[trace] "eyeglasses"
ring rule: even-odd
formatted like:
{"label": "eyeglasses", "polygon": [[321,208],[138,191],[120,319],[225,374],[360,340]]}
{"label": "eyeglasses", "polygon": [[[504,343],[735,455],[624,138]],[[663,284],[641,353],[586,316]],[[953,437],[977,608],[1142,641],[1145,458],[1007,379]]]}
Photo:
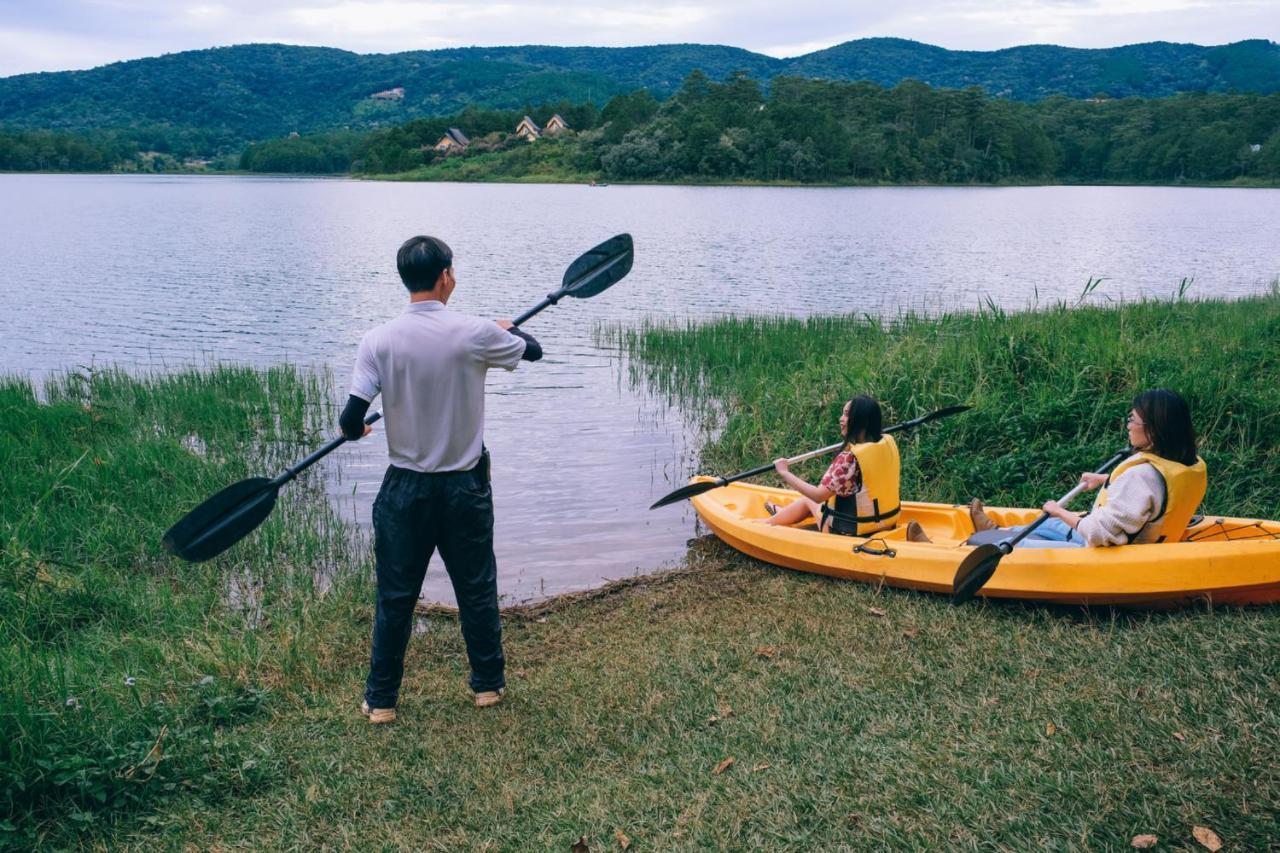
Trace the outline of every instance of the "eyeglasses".
{"label": "eyeglasses", "polygon": [[1135,418],[1131,413],[1125,418],[1125,424],[1128,426],[1137,426],[1141,427],[1146,425],[1144,422]]}

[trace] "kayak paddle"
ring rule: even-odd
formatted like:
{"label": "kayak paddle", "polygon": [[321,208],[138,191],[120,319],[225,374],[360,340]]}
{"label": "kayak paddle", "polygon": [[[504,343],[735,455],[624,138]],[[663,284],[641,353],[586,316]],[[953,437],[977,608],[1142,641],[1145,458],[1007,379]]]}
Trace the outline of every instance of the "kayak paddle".
{"label": "kayak paddle", "polygon": [[[958,568],[953,583],[952,604],[961,604],[973,598],[995,573],[1001,559],[1012,551],[1016,545],[1052,516],[1044,511],[1038,518],[1009,539],[999,542],[978,545],[967,555]],[[1115,454],[1094,472],[1098,474],[1105,474],[1134,452],[1130,447]],[[1064,507],[1085,489],[1085,484],[1081,481],[1057,502]]]}
{"label": "kayak paddle", "polygon": [[[188,561],[199,562],[213,558],[249,534],[266,519],[273,509],[280,489],[303,471],[346,442],[345,436],[339,436],[272,479],[257,477],[243,480],[229,486],[200,504],[170,528],[162,537],[162,545],[168,552]],[[560,288],[514,320],[512,325],[519,325],[564,297],[587,298],[597,295],[627,275],[633,265],[634,251],[631,235],[623,233],[605,241],[577,258],[566,270]],[[368,415],[363,422],[370,426],[382,417],[381,412]]]}
{"label": "kayak paddle", "polygon": [[[738,481],[772,471],[775,467],[771,463],[744,472],[712,481],[695,483],[684,486],[666,495],[650,506],[651,510],[677,502]],[[881,432],[886,434],[896,432],[968,410],[972,407],[965,405],[957,405],[938,410],[911,420],[884,428]],[[840,442],[787,459],[789,464],[794,464],[841,449],[846,442]]]}

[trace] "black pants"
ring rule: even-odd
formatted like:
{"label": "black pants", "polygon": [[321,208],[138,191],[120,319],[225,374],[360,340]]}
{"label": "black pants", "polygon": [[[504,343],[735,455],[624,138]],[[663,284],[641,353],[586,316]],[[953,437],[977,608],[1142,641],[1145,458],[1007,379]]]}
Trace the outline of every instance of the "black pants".
{"label": "black pants", "polygon": [[371,708],[395,707],[404,671],[404,657],[412,627],[413,613],[431,556],[438,547],[457,598],[462,631],[471,668],[470,685],[475,692],[496,690],[505,686],[496,579],[496,563],[492,546],[493,512],[486,458],[472,471],[427,474],[389,466],[373,508],[377,586],[377,599],[370,669],[364,697]]}

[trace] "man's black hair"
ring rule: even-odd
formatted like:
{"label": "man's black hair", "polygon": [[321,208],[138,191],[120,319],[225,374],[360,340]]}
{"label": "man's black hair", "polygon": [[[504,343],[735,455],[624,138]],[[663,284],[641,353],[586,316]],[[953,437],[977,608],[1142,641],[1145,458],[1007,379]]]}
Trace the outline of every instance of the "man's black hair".
{"label": "man's black hair", "polygon": [[442,272],[452,266],[452,250],[439,238],[421,235],[410,238],[400,248],[397,254],[397,267],[403,283],[412,293],[433,290]]}

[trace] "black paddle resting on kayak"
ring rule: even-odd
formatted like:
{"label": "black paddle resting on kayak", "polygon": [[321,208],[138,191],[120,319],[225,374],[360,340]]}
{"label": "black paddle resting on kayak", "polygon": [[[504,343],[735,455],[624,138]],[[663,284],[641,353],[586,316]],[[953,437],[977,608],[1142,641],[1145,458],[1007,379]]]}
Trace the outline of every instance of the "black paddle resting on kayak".
{"label": "black paddle resting on kayak", "polygon": [[[1036,520],[1008,539],[994,544],[981,544],[968,554],[957,570],[953,583],[952,603],[961,604],[973,598],[993,576],[1003,556],[1011,553],[1015,546],[1052,516],[1044,511]],[[1131,448],[1126,448],[1113,456],[1093,473],[1105,474],[1134,452]],[[1080,482],[1057,502],[1064,507],[1084,490],[1085,484]]]}
{"label": "black paddle resting on kayak", "polygon": [[[162,544],[167,551],[185,560],[199,562],[213,558],[233,545],[260,525],[272,511],[280,489],[306,469],[346,442],[346,438],[340,435],[273,479],[259,477],[242,480],[217,493],[191,511],[164,534]],[[561,287],[513,321],[513,325],[519,325],[566,296],[581,299],[595,296],[626,276],[632,267],[634,255],[633,242],[630,234],[619,234],[584,253],[569,266],[564,275]],[[381,418],[381,413],[372,413],[365,418],[365,425],[371,425]]]}
{"label": "black paddle resting on kayak", "polygon": [[[774,470],[774,465],[770,463],[738,474],[708,482],[702,482],[686,485],[668,494],[651,505],[651,510],[683,500],[729,484]],[[945,408],[914,419],[884,428],[881,433],[893,433],[965,411],[972,407],[965,405],[958,405]],[[794,464],[842,449],[846,442],[840,442],[787,459],[789,464]]]}

